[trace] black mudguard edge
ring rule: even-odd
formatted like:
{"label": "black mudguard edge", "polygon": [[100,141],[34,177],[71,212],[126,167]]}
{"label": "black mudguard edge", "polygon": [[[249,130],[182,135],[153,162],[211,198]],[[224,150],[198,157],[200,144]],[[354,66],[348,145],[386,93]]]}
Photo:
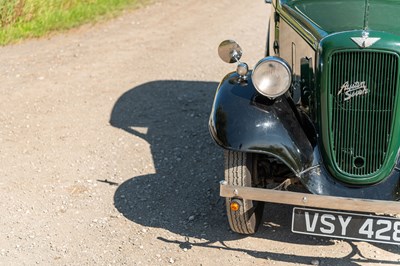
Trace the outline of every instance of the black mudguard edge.
{"label": "black mudguard edge", "polygon": [[216,93],[209,122],[210,133],[217,144],[224,148],[237,151],[262,153],[274,156],[283,162],[295,173],[299,173],[311,166],[313,159],[313,149],[286,97],[282,96],[272,101],[268,101],[264,97],[264,101],[257,101],[257,97],[261,97],[254,87],[250,79],[245,82],[238,83],[237,74],[231,73],[226,76],[220,84]]}
{"label": "black mudguard edge", "polygon": [[308,140],[287,98],[282,96],[272,101],[257,101],[257,97],[263,97],[258,94],[250,79],[245,82],[237,83],[238,77],[236,73],[230,73],[222,81],[217,89],[209,121],[209,129],[212,137],[217,144],[225,149],[266,154],[277,158],[290,168],[299,178],[305,187],[313,194],[381,200],[399,200],[400,160],[397,166],[386,179],[376,184],[365,186],[354,186],[342,183],[333,177],[323,165],[318,146],[313,147]]}

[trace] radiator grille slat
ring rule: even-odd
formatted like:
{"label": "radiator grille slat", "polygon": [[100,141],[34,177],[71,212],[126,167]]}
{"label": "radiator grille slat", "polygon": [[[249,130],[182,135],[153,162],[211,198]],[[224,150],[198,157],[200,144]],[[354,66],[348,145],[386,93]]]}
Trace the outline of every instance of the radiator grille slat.
{"label": "radiator grille slat", "polygon": [[382,166],[386,158],[392,127],[397,88],[398,58],[397,54],[369,51],[344,51],[333,54],[330,62],[329,107],[331,115],[329,125],[329,131],[332,143],[332,152],[335,165],[344,173],[355,176],[365,176],[377,172]]}

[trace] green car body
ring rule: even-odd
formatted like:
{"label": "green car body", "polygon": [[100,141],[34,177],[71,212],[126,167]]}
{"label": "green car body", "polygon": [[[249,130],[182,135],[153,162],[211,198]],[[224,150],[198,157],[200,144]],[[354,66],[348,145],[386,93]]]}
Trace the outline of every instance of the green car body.
{"label": "green car body", "polygon": [[[398,1],[369,1],[361,0],[339,1],[327,1],[307,0],[305,1],[283,1],[277,3],[276,10],[282,20],[295,29],[298,33],[316,51],[315,83],[309,85],[314,87],[313,96],[315,110],[321,143],[321,149],[325,164],[332,175],[344,182],[355,184],[370,184],[378,182],[386,178],[393,170],[397,161],[400,142],[400,125],[397,121],[400,113],[398,69],[400,48],[400,29],[398,16],[400,9]],[[346,103],[337,101],[337,89],[347,81],[350,85],[356,82],[366,82],[368,94],[351,97]],[[378,40],[368,47],[360,47],[352,38],[361,38],[366,32],[371,39]],[[340,111],[334,112],[338,107],[355,110]],[[352,73],[339,73],[348,71]]]}
{"label": "green car body", "polygon": [[[209,126],[211,134],[218,145],[228,150],[266,154],[284,163],[301,181],[310,192],[317,194],[366,198],[397,200],[399,196],[400,163],[399,159],[400,139],[400,17],[400,2],[387,0],[349,0],[345,1],[323,0],[272,0],[272,16],[268,24],[268,35],[266,55],[279,57],[288,63],[292,72],[292,85],[286,94],[270,100],[256,92],[251,75],[246,80],[247,91],[238,93],[241,89],[233,80],[237,79],[237,73],[228,74],[218,88],[210,118]],[[264,132],[258,127],[264,118],[264,124],[274,125]]]}
{"label": "green car body", "polygon": [[297,0],[287,1],[279,1],[275,4],[278,12],[286,19],[291,20],[292,22],[296,20],[304,25],[309,24],[311,27],[304,27],[312,33],[314,38],[318,41],[330,34],[355,30],[379,31],[399,35],[400,33],[399,22],[400,6],[398,1],[394,0],[372,0],[368,1],[362,0],[356,0],[340,1],[334,0],[330,1],[322,0]]}

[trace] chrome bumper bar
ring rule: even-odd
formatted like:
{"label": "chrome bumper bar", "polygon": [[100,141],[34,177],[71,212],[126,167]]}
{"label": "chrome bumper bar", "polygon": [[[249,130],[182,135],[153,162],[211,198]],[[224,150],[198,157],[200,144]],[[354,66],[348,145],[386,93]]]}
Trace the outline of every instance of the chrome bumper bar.
{"label": "chrome bumper bar", "polygon": [[338,210],[362,212],[372,213],[384,215],[400,216],[400,202],[389,201],[352,198],[318,195],[303,193],[257,188],[237,186],[228,185],[226,181],[220,181],[220,196],[230,198],[235,198],[244,199],[267,202],[317,208]]}

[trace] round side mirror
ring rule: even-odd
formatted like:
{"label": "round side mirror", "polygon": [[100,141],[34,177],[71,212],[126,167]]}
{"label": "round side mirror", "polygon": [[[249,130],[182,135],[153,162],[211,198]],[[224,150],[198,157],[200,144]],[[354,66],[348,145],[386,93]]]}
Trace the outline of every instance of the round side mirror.
{"label": "round side mirror", "polygon": [[242,50],[241,48],[235,41],[231,40],[226,40],[222,42],[221,43],[218,48],[218,53],[220,57],[224,62],[229,63],[235,63],[239,61],[242,55]]}

